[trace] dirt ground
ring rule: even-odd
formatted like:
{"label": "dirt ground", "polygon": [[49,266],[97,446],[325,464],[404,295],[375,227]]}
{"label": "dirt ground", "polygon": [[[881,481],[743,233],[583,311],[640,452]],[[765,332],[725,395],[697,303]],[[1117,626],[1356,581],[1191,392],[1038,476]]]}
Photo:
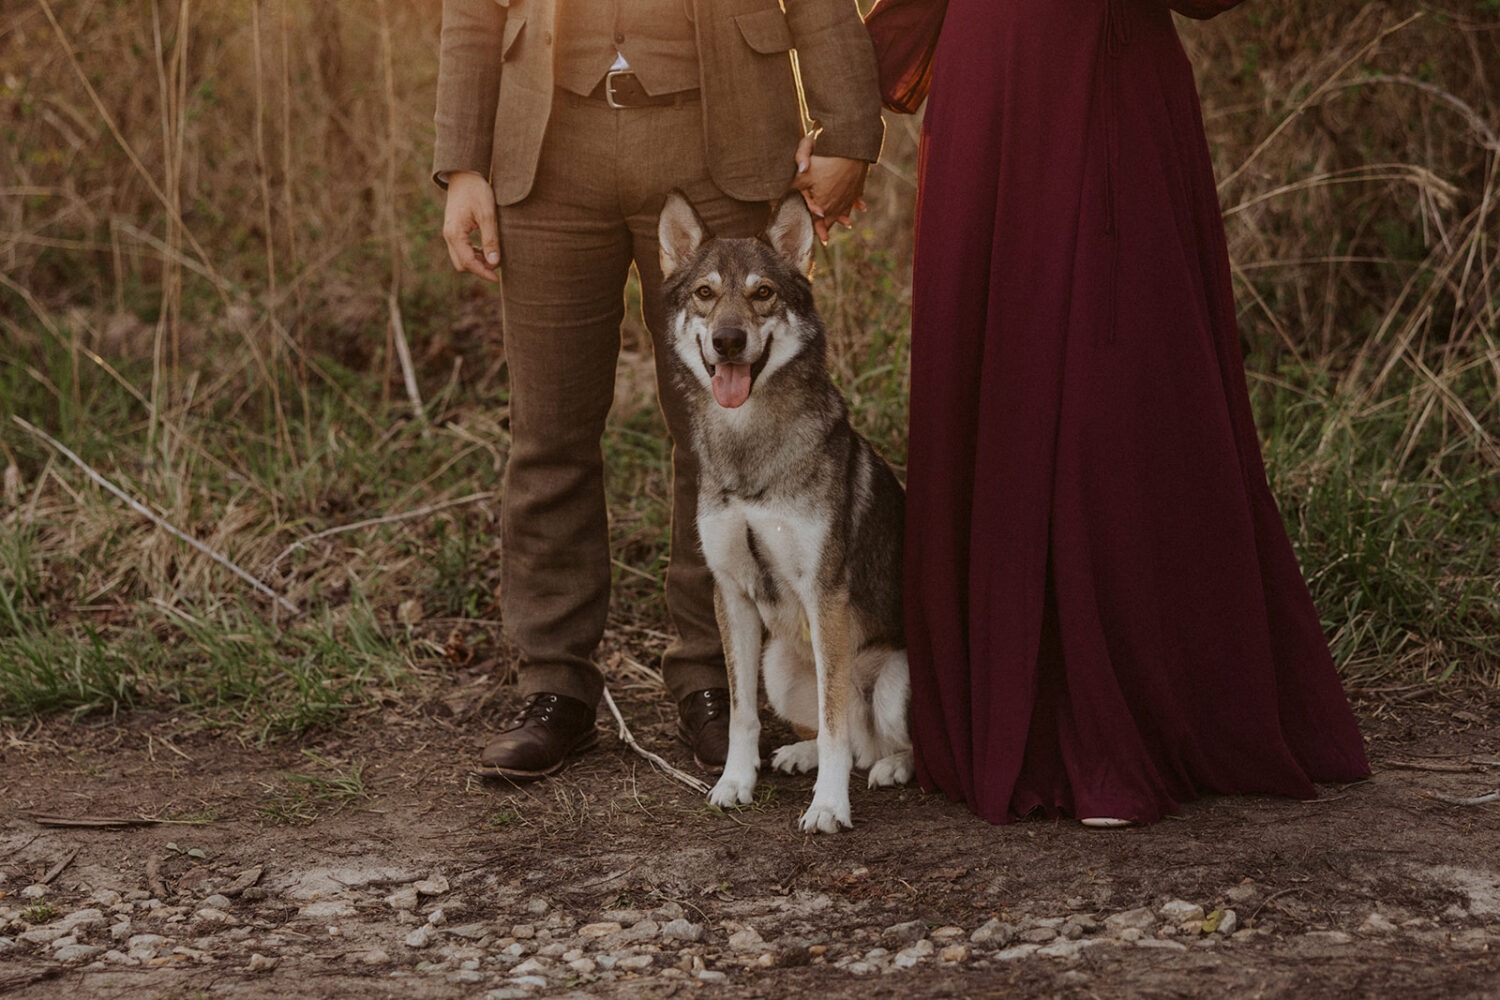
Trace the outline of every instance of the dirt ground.
{"label": "dirt ground", "polygon": [[[1386,691],[1355,696],[1376,774],[1310,802],[1235,797],[1206,799],[1152,828],[1092,833],[1075,823],[1029,820],[994,829],[937,795],[854,787],[855,829],[836,836],[804,836],[796,828],[812,779],[766,774],[756,806],[722,815],[611,736],[556,779],[520,788],[465,773],[487,733],[511,708],[509,691],[476,712],[490,680],[478,670],[454,674],[431,704],[390,706],[339,733],[265,749],[207,732],[183,736],[180,720],[140,713],[110,721],[52,721],[0,733],[0,993],[8,997],[345,997],[710,996],[741,997],[1113,996],[1496,997],[1500,987],[1500,803],[1456,804],[1423,793],[1472,799],[1500,784],[1500,721],[1487,692]],[[693,766],[673,734],[667,699],[633,690],[619,704],[639,741],[684,769]],[[53,824],[144,819],[152,824],[84,826]]]}

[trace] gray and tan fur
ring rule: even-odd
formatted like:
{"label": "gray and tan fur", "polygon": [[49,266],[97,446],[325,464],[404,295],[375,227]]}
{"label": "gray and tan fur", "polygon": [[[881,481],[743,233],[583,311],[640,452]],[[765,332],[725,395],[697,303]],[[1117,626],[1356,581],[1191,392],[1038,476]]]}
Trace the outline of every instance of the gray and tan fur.
{"label": "gray and tan fur", "polygon": [[768,700],[778,715],[817,738],[779,748],[771,759],[779,771],[818,770],[811,805],[801,818],[802,830],[832,832],[851,825],[849,794],[850,767],[867,768],[871,787],[905,783],[914,772],[908,730],[909,680],[902,625],[901,548],[904,497],[900,484],[873,447],[850,427],[846,403],[826,372],[826,339],[809,283],[814,235],[811,218],[800,196],[784,198],[762,238],[714,239],[683,195],[674,191],[663,208],[659,228],[672,372],[692,406],[692,444],[700,465],[698,525],[707,562],[714,575],[716,608],[728,663],[731,695],[730,745],[724,772],[710,794],[710,803],[724,807],[751,803],[759,766],[758,678],[764,676]]}

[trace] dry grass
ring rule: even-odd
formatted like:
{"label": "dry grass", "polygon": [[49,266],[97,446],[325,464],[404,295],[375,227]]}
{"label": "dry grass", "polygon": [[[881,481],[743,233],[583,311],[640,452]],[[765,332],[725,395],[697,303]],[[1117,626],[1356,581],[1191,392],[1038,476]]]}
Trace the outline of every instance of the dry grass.
{"label": "dry grass", "polygon": [[[440,202],[427,177],[439,7],[405,0],[104,4],[94,0],[26,0],[0,13],[0,657],[0,712],[11,714],[176,701],[270,732],[325,722],[452,655],[454,631],[482,655],[505,660],[495,629],[495,505],[506,448],[504,380],[491,295],[453,279],[438,241]],[[1200,78],[1238,280],[1243,330],[1273,478],[1346,674],[1360,683],[1500,678],[1500,475],[1500,117],[1500,14],[1492,0],[1423,6],[1261,0],[1215,22],[1183,26]],[[907,293],[917,124],[897,119],[869,192],[874,211],[828,250],[819,290],[857,421],[899,465],[904,458]],[[609,442],[619,584],[609,646],[649,664],[666,628],[658,594],[666,530],[665,451],[640,357],[630,354]],[[158,518],[135,513],[11,416],[42,429]],[[224,568],[241,567],[301,617]],[[184,544],[163,522],[195,538],[220,559]],[[248,711],[242,699],[259,687],[273,694]]]}

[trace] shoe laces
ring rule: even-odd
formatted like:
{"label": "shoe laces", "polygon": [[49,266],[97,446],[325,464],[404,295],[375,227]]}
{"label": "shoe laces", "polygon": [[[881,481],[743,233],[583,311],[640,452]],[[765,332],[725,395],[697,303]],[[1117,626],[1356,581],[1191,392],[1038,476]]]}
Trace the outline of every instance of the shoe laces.
{"label": "shoe laces", "polygon": [[723,699],[727,696],[727,690],[710,688],[701,692],[701,700],[706,711],[705,721],[711,721],[721,716],[728,707]]}
{"label": "shoe laces", "polygon": [[551,693],[541,692],[530,697],[515,720],[516,726],[532,720],[536,720],[545,723],[550,721],[553,714],[560,705],[559,696]]}

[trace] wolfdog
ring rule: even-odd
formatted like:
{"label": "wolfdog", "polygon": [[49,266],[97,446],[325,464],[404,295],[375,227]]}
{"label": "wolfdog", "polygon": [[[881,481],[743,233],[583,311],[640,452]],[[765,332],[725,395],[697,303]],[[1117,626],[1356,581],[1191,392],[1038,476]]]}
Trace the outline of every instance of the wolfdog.
{"label": "wolfdog", "polygon": [[720,808],[752,803],[759,765],[758,671],[764,677],[769,704],[801,733],[816,731],[816,737],[782,747],[772,755],[772,766],[786,772],[818,770],[811,803],[799,822],[805,832],[832,832],[851,825],[849,793],[850,767],[867,768],[870,787],[906,783],[914,772],[908,727],[909,679],[903,632],[901,543],[905,494],[888,465],[850,425],[846,402],[827,374],[825,329],[814,305],[810,280],[815,229],[801,196],[783,198],[764,234],[754,239],[716,239],[681,192],[670,194],[658,221],[672,377],[691,407],[692,445],[700,467],[698,529],[715,584],[715,608],[725,647],[731,695],[728,761],[708,800]]}

